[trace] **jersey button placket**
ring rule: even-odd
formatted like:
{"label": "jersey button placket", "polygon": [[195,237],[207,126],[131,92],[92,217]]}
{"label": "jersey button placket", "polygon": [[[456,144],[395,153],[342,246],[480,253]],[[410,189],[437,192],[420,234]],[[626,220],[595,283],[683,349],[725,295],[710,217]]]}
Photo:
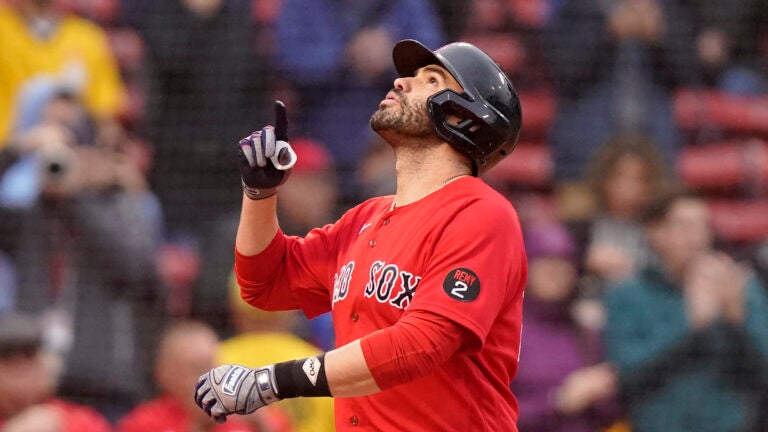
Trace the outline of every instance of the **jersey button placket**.
{"label": "jersey button placket", "polygon": [[371,247],[375,247],[376,243],[376,241],[377,240],[374,239],[370,240],[369,245]]}
{"label": "jersey button placket", "polygon": [[358,426],[359,424],[359,418],[358,420],[357,416],[353,416],[351,417],[350,418],[350,424],[353,426]]}
{"label": "jersey button placket", "polygon": [[357,322],[359,318],[359,316],[357,312],[353,312],[350,317],[350,318],[353,322]]}
{"label": "jersey button placket", "polygon": [[389,218],[382,220],[382,226],[385,226],[389,224],[390,223],[390,219]]}

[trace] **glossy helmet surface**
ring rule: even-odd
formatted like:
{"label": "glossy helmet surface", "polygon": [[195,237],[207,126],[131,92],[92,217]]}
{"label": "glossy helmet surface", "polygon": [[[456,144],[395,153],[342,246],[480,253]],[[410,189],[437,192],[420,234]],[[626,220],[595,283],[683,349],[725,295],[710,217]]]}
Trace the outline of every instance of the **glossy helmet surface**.
{"label": "glossy helmet surface", "polygon": [[[510,80],[493,59],[474,45],[463,42],[452,43],[432,51],[418,41],[408,39],[398,42],[393,49],[393,57],[395,68],[401,77],[413,77],[419,68],[432,64],[437,64],[447,69],[463,88],[462,94],[448,88],[436,93],[428,99],[428,109],[434,129],[438,136],[474,162],[474,176],[484,173],[513,151],[520,133],[522,114],[519,97]],[[449,114],[462,119],[457,125],[448,121]]]}

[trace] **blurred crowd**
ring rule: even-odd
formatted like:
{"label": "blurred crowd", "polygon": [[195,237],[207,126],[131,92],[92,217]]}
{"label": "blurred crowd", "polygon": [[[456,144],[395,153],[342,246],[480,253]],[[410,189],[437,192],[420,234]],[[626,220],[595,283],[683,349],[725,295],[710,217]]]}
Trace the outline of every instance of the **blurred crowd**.
{"label": "blurred crowd", "polygon": [[[193,406],[192,387],[198,375],[219,363],[264,364],[307,356],[334,346],[331,318],[259,312],[242,303],[231,275],[241,193],[234,148],[239,139],[273,121],[273,99],[288,105],[290,141],[299,159],[278,200],[281,229],[295,236],[332,221],[364,198],[395,192],[394,154],[370,129],[367,121],[393,83],[391,48],[399,39],[414,38],[433,49],[455,39],[471,42],[488,52],[511,77],[523,100],[523,130],[517,150],[485,178],[516,206],[524,229],[529,267],[519,374],[512,387],[520,403],[520,431],[768,431],[768,129],[768,0],[0,0],[0,431],[331,431],[332,400],[295,399],[218,426]],[[266,354],[249,349],[255,345],[275,347]]]}

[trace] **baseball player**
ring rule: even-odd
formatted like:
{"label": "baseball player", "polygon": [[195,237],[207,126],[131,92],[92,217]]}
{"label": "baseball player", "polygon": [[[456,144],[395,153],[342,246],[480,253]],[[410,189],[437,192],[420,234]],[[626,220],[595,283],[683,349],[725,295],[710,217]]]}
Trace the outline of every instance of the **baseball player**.
{"label": "baseball player", "polygon": [[521,124],[521,104],[509,79],[486,53],[467,43],[453,43],[432,51],[415,40],[404,40],[394,45],[393,58],[399,77],[370,120],[371,127],[393,147],[396,156],[397,188],[396,195],[373,198],[348,211],[336,223],[312,230],[303,238],[286,236],[280,231],[275,211],[277,187],[285,181],[296,158],[291,154],[286,131],[285,108],[278,102],[275,128],[269,126],[241,141],[241,172],[245,198],[236,239],[235,266],[242,297],[253,306],[268,310],[301,309],[309,318],[332,310],[338,348],[318,356],[273,364],[254,369],[236,365],[222,365],[201,376],[194,391],[197,404],[219,422],[232,414],[245,414],[284,398],[334,396],[336,430],[403,431],[515,431],[519,407],[509,387],[516,372],[521,330],[521,310],[527,267],[518,216],[509,202],[477,177],[514,150]]}

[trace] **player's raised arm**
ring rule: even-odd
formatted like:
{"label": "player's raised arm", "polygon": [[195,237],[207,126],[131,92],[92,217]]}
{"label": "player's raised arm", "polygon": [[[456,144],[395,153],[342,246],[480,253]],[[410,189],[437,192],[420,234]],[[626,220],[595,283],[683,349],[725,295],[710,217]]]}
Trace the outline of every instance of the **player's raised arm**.
{"label": "player's raised arm", "polygon": [[243,255],[254,255],[264,250],[274,237],[278,229],[275,195],[279,186],[287,180],[297,159],[295,154],[288,143],[287,124],[287,114],[285,106],[281,101],[275,101],[276,122],[274,126],[267,126],[243,139],[238,143],[239,164],[244,195],[241,217],[236,239],[236,248]]}

